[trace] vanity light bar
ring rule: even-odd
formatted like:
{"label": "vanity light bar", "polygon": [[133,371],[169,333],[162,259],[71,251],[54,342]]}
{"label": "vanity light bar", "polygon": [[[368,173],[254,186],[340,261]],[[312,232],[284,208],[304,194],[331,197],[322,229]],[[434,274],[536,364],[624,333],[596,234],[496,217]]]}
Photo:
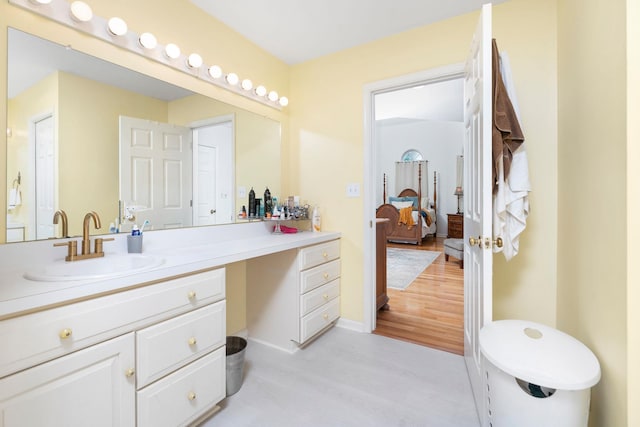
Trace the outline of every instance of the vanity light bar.
{"label": "vanity light bar", "polygon": [[253,91],[253,82],[249,79],[240,79],[236,73],[224,73],[218,65],[207,66],[203,64],[202,57],[195,52],[185,56],[177,45],[170,43],[165,46],[159,44],[153,34],[146,32],[138,34],[128,29],[126,22],[122,18],[113,17],[108,20],[93,14],[91,7],[85,2],[77,0],[70,4],[65,0],[8,0],[10,4],[18,6],[74,29],[84,32],[104,41],[191,75],[232,92],[279,110],[288,105],[288,99],[273,90],[268,92],[264,86],[258,85]]}

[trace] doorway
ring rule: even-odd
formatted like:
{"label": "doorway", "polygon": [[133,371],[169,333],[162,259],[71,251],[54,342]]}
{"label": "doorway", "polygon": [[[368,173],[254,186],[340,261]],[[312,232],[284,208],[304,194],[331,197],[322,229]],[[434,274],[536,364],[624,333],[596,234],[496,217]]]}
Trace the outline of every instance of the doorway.
{"label": "doorway", "polygon": [[[365,330],[375,331],[380,318],[380,334],[461,354],[463,350],[462,319],[464,270],[459,271],[459,264],[453,260],[444,261],[443,242],[448,232],[448,214],[457,212],[457,200],[454,196],[456,184],[456,159],[461,154],[464,136],[462,80],[463,66],[459,64],[370,84],[364,89],[365,121],[365,209],[373,215],[365,233],[365,283],[375,283],[375,228],[371,227],[375,221],[375,209],[386,201],[382,198],[395,195],[396,190],[389,175],[393,175],[393,162],[402,160],[404,152],[418,151],[429,164],[427,174],[430,203],[437,197],[436,209],[437,227],[436,236],[424,238],[422,245],[391,243],[387,246],[405,250],[424,250],[441,252],[437,259],[416,278],[415,282],[405,291],[389,290],[391,310],[378,317],[376,304],[375,285],[364,290]],[[453,283],[458,292],[455,313],[443,313],[446,301],[436,310],[427,306],[434,301],[434,291],[448,293],[447,287]],[[429,320],[430,315],[444,317],[458,317],[453,322],[460,323],[452,333],[444,321],[443,328],[429,331],[435,322]],[[455,103],[456,117],[447,114],[446,101],[433,102],[445,96]],[[387,188],[383,189],[383,172],[387,177]],[[423,332],[433,335],[425,340],[421,336]],[[451,335],[455,335],[455,344],[451,346]],[[434,190],[434,178],[437,183]],[[455,141],[454,147],[449,143]]]}

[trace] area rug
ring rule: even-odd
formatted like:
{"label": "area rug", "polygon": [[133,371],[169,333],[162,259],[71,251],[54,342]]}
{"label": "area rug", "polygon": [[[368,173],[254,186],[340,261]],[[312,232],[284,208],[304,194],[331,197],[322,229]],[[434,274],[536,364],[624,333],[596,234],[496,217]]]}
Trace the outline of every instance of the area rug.
{"label": "area rug", "polygon": [[387,248],[387,287],[402,290],[406,289],[417,277],[421,273],[441,254],[441,252],[393,248]]}

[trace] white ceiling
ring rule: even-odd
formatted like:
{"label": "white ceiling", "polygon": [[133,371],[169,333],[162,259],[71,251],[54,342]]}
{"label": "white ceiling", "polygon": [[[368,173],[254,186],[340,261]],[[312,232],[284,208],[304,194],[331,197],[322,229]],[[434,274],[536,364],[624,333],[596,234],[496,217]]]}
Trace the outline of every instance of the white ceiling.
{"label": "white ceiling", "polygon": [[[480,9],[487,0],[326,0],[313,1],[291,0],[237,0],[231,1],[209,0],[191,0],[194,4],[273,55],[292,65],[383,38],[395,34]],[[462,121],[462,84],[460,79],[387,93],[376,97],[376,120],[395,119]],[[508,0],[493,0],[494,5]]]}
{"label": "white ceiling", "polygon": [[[314,1],[294,0],[235,0],[231,1],[209,0],[191,0],[194,4],[275,56],[292,65],[425,25],[480,9],[487,0],[319,0]],[[494,5],[508,0],[493,0]]]}

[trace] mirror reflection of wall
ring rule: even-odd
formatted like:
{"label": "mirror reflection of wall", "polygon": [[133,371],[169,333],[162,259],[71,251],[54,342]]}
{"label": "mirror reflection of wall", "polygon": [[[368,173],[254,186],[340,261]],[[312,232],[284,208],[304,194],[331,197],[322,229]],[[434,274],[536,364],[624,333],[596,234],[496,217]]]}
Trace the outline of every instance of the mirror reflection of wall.
{"label": "mirror reflection of wall", "polygon": [[[22,227],[24,239],[29,240],[59,236],[61,232],[52,225],[53,211],[64,209],[69,217],[69,235],[81,235],[81,223],[85,213],[94,210],[99,213],[104,226],[96,234],[106,234],[109,224],[118,216],[119,186],[119,117],[126,116],[189,127],[224,116],[234,118],[234,150],[217,171],[226,175],[219,179],[218,194],[218,203],[228,205],[215,223],[232,222],[244,201],[236,198],[234,186],[268,186],[276,192],[280,191],[280,124],[275,121],[192,92],[179,88],[10,28],[8,40],[8,88],[8,127],[13,130],[7,140],[7,189],[20,170],[23,177],[21,188],[22,203],[7,211],[8,235],[19,241],[21,236],[10,230],[14,227]],[[46,138],[35,131],[39,121],[47,117],[52,125],[49,149],[36,150],[36,135]],[[188,200],[193,200],[192,176],[188,178]],[[36,194],[46,194],[46,200],[35,202]],[[191,226],[196,212],[191,212],[190,221],[179,226]],[[193,158],[190,143],[187,148]]]}

